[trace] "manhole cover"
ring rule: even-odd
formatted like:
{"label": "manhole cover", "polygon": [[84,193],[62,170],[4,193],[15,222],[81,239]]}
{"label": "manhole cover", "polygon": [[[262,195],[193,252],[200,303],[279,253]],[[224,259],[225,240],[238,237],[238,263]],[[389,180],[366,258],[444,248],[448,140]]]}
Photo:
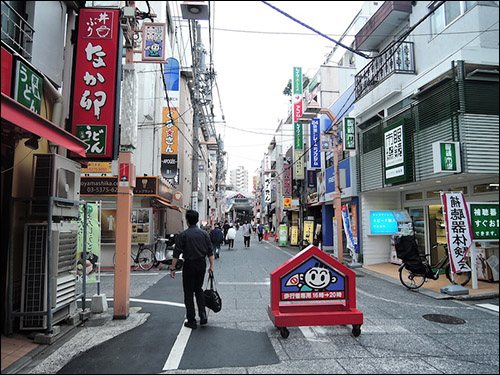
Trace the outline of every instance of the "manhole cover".
{"label": "manhole cover", "polygon": [[460,324],[464,324],[467,322],[466,321],[460,318],[455,317],[447,315],[437,314],[426,314],[428,315],[423,315],[423,318],[430,321],[435,322],[446,324],[452,324],[456,325]]}

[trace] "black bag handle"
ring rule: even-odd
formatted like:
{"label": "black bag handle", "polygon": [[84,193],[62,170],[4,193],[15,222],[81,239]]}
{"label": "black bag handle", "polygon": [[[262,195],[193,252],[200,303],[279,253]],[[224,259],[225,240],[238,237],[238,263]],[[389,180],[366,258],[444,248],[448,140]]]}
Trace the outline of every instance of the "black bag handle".
{"label": "black bag handle", "polygon": [[215,285],[216,284],[214,274],[211,272],[209,272],[209,279],[210,285],[210,289],[216,290]]}

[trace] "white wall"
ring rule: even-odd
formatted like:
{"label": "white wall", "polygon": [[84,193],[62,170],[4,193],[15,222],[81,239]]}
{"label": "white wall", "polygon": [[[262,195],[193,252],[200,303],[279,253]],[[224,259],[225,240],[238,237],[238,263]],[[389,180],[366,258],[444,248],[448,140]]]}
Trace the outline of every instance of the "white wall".
{"label": "white wall", "polygon": [[370,211],[401,210],[401,194],[397,193],[383,192],[376,193],[366,193],[360,195],[361,216],[360,220],[361,224],[362,236],[360,242],[362,246],[363,262],[364,265],[371,265],[381,263],[386,263],[390,261],[390,235],[369,235],[370,231]]}

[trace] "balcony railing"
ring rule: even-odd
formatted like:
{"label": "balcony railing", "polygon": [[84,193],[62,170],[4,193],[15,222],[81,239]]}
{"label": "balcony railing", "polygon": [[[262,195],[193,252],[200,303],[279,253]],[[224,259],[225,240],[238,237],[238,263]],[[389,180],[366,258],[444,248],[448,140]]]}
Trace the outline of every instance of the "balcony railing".
{"label": "balcony railing", "polygon": [[11,47],[23,57],[30,61],[32,56],[32,49],[34,29],[21,15],[5,1],[1,1],[1,40]]}
{"label": "balcony railing", "polygon": [[404,42],[397,46],[392,47],[380,56],[376,58],[355,76],[355,90],[356,100],[358,100],[376,87],[388,77],[395,73],[406,74],[416,74],[414,62],[414,47],[412,42]]}

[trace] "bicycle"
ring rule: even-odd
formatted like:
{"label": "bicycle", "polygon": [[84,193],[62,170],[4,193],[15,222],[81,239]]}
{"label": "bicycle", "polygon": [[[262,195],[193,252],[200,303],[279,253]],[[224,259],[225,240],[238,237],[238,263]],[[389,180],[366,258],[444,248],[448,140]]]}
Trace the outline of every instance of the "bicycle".
{"label": "bicycle", "polygon": [[[448,252],[447,244],[437,243],[432,246],[433,249],[443,245],[445,251],[443,256],[436,264],[431,266],[428,261],[428,257],[431,254],[419,254],[420,257],[426,269],[431,270],[435,268],[436,271],[429,273],[414,272],[409,269],[407,263],[403,262],[399,269],[399,277],[401,282],[406,288],[414,290],[420,288],[429,279],[438,280],[441,271],[444,267],[446,276],[452,283],[464,286],[471,280],[471,272],[469,271],[456,273],[452,276]],[[470,262],[468,261],[470,267]]]}
{"label": "bicycle", "polygon": [[[148,247],[146,247],[144,243],[138,243],[139,247],[137,253],[134,253],[131,251],[131,265],[134,269],[138,269],[139,266],[142,270],[150,270],[156,262],[156,257],[154,252]],[[113,266],[115,266],[115,260],[116,252],[113,256]]]}

